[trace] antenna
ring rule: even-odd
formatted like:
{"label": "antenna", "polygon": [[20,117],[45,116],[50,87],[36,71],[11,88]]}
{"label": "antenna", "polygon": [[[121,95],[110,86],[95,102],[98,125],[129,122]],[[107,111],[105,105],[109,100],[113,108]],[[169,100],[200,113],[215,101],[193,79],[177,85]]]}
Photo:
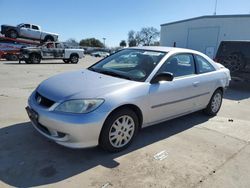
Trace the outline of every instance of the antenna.
{"label": "antenna", "polygon": [[215,0],[215,5],[214,14],[212,15],[216,15],[217,9],[217,0]]}

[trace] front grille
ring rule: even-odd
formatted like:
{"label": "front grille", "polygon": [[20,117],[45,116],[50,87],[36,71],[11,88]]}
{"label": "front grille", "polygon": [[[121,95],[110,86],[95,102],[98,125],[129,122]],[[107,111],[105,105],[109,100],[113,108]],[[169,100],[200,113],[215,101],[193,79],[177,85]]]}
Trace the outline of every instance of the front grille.
{"label": "front grille", "polygon": [[52,106],[55,102],[43,96],[37,92],[36,92],[35,96],[36,102],[40,105],[48,108]]}

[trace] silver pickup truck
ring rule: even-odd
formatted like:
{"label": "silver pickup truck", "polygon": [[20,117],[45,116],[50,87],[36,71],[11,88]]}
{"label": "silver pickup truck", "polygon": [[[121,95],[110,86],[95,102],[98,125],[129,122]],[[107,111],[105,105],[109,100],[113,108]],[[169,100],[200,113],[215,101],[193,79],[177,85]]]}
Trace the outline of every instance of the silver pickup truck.
{"label": "silver pickup truck", "polygon": [[42,41],[44,42],[49,41],[57,41],[59,35],[54,33],[46,32],[42,31],[40,26],[32,24],[29,24],[23,23],[16,26],[5,25],[1,25],[1,33],[7,37],[14,38],[24,38]]}
{"label": "silver pickup truck", "polygon": [[36,64],[41,62],[41,60],[56,59],[61,59],[66,63],[78,63],[79,59],[83,57],[84,55],[84,51],[83,49],[71,48],[60,42],[48,42],[43,45],[38,47],[31,47],[21,48],[20,50],[19,63],[23,60],[28,64],[32,63]]}

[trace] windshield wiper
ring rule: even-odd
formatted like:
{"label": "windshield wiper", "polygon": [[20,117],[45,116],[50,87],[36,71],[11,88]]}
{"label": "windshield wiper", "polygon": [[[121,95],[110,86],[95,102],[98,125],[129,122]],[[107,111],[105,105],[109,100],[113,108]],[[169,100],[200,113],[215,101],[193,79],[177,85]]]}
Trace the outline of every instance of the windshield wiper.
{"label": "windshield wiper", "polygon": [[95,70],[94,71],[104,74],[117,77],[126,79],[131,80],[132,80],[129,76],[121,74],[119,74],[115,72],[107,70],[97,70],[99,71]]}

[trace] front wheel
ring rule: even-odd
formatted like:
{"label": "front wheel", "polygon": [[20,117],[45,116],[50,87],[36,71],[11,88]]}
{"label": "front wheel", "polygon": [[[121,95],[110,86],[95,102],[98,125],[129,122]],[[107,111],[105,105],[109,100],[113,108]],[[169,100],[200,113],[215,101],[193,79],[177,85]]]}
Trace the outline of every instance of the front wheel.
{"label": "front wheel", "polygon": [[214,116],[217,114],[220,109],[222,102],[223,94],[221,90],[219,89],[217,89],[212,96],[208,105],[207,106],[204,110],[204,111],[207,115]]}
{"label": "front wheel", "polygon": [[70,62],[74,64],[78,63],[79,59],[80,58],[76,55],[71,55],[70,60]]}
{"label": "front wheel", "polygon": [[129,109],[123,109],[121,110],[116,112],[111,115],[105,122],[102,130],[101,133],[99,141],[100,146],[105,150],[112,152],[117,152],[127,148],[137,134],[139,125],[139,121],[137,116],[135,112]]}
{"label": "front wheel", "polygon": [[31,63],[35,64],[39,64],[41,61],[41,57],[37,54],[31,54],[29,59]]}

